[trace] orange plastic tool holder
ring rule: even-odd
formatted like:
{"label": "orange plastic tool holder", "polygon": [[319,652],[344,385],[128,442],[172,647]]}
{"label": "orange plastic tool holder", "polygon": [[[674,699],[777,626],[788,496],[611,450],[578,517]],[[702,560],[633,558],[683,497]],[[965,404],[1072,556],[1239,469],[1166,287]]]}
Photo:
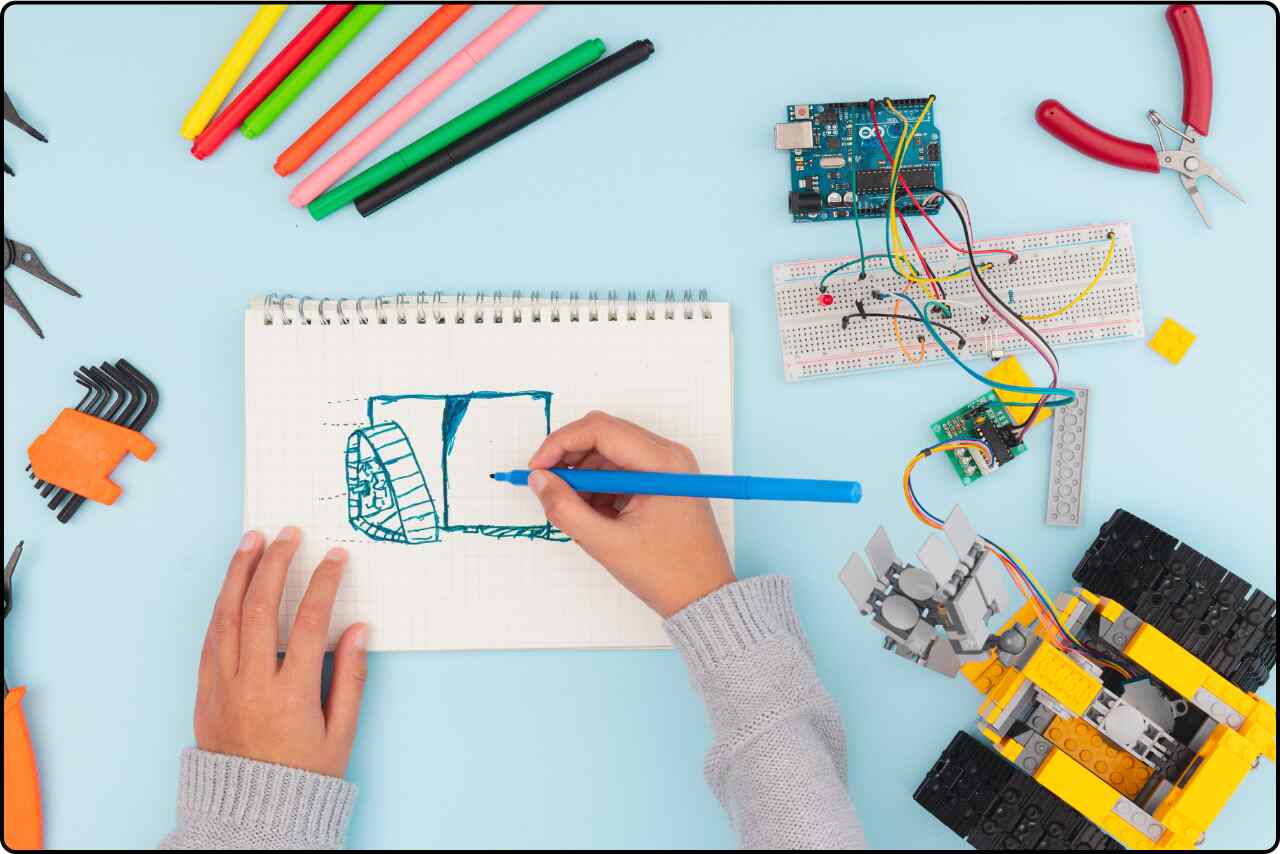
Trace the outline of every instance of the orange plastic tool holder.
{"label": "orange plastic tool holder", "polygon": [[42,818],[37,767],[21,705],[26,688],[17,686],[4,697],[3,746],[3,834],[5,847],[15,850],[36,850],[42,848]]}
{"label": "orange plastic tool holder", "polygon": [[98,502],[111,505],[123,491],[108,477],[127,452],[148,461],[157,447],[141,433],[73,409],[64,409],[46,432],[37,437],[27,450],[32,469],[37,478]]}

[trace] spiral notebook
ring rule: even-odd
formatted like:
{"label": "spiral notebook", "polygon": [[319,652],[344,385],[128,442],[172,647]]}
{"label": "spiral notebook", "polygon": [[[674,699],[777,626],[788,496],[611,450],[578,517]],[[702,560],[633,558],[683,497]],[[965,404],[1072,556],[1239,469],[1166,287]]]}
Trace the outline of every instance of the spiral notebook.
{"label": "spiral notebook", "polygon": [[[705,293],[650,294],[450,295],[431,293],[341,300],[269,295],[252,301],[245,315],[245,525],[271,535],[289,523],[303,528],[303,543],[290,571],[280,616],[282,644],[315,564],[333,544],[348,548],[351,562],[336,605],[330,641],[355,620],[369,622],[371,650],[416,650],[666,646],[659,619],[547,521],[533,493],[490,480],[489,472],[523,467],[548,432],[595,409],[608,411],[687,444],[696,452],[705,472],[732,472],[732,362],[729,305],[709,302]],[[734,513],[730,502],[713,502],[716,516],[732,554]]]}

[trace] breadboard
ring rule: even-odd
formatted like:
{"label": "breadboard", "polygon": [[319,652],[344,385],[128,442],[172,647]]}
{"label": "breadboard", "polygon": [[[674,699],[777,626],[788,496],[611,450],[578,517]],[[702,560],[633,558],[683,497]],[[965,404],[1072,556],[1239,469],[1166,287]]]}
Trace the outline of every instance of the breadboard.
{"label": "breadboard", "polygon": [[[871,292],[900,290],[921,301],[920,287],[895,275],[883,257],[866,261],[867,277],[859,282],[856,264],[826,280],[833,303],[826,307],[819,302],[818,282],[825,273],[852,259],[847,257],[774,264],[773,276],[784,371],[788,381],[898,367],[949,360],[916,321],[898,321],[907,359],[896,341],[891,319],[876,317],[857,318],[859,300],[868,311],[892,313],[895,299],[875,299]],[[1010,265],[1002,255],[979,256],[980,261],[990,259],[995,266],[982,274],[989,286],[1022,315],[1050,313],[1064,305],[1090,283],[1106,256],[1109,231],[1116,234],[1115,252],[1105,274],[1089,294],[1062,316],[1032,324],[1054,348],[1145,336],[1131,229],[1128,223],[1111,223],[976,241],[975,249],[1002,248],[1017,252],[1018,260]],[[989,358],[994,351],[1014,352],[1028,349],[1026,344],[1007,324],[989,313],[968,277],[942,284],[955,313],[945,322],[966,338],[965,347],[958,351],[963,359]],[[941,243],[921,249],[939,277],[967,266],[967,259]],[[904,302],[898,310],[905,317],[914,313]],[[854,316],[845,327],[841,318]],[[919,335],[926,338],[922,351]]]}

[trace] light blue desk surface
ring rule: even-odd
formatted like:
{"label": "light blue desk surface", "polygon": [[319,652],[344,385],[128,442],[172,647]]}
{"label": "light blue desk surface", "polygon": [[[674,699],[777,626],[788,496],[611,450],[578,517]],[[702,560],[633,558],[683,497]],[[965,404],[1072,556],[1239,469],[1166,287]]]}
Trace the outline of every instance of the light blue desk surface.
{"label": "light blue desk surface", "polygon": [[[1065,382],[1093,388],[1084,526],[1065,529],[1044,526],[1048,441],[1036,431],[1028,454],[998,477],[962,490],[947,464],[923,465],[917,487],[939,513],[961,500],[974,523],[1020,554],[1053,592],[1069,587],[1071,569],[1111,511],[1122,506],[1183,538],[1251,582],[1275,593],[1276,14],[1266,6],[1202,8],[1217,84],[1208,156],[1251,200],[1247,208],[1205,181],[1200,188],[1218,228],[1207,231],[1174,176],[1123,172],[1086,159],[1047,136],[1032,120],[1036,103],[1055,96],[1111,132],[1146,141],[1151,106],[1176,122],[1182,105],[1178,58],[1160,7],[551,7],[394,138],[402,145],[583,38],[600,35],[612,49],[649,36],[658,50],[649,62],[366,221],[350,210],[319,224],[287,204],[288,183],[271,172],[275,156],[424,17],[428,8],[389,6],[260,140],[234,137],[206,162],[195,161],[177,132],[188,107],[249,17],[246,7],[11,6],[4,11],[4,85],[25,117],[51,139],[46,146],[5,125],[4,232],[37,248],[48,268],[85,294],[76,302],[12,268],[7,275],[49,336],[39,342],[11,310],[4,313],[4,550],[27,540],[3,651],[10,684],[28,684],[27,712],[39,756],[50,846],[150,847],[172,826],[179,751],[189,743],[196,662],[210,607],[240,530],[242,507],[242,311],[250,296],[275,289],[323,296],[421,290],[705,288],[734,306],[737,471],[861,479],[867,495],[859,507],[740,504],[736,555],[740,574],[787,573],[824,681],[840,705],[849,737],[851,789],[871,842],[880,847],[958,847],[961,841],[912,802],[911,793],[956,730],[973,726],[977,694],[887,654],[840,588],[835,573],[881,522],[905,554],[927,534],[903,506],[899,480],[904,461],[930,439],[929,422],[982,390],[950,365],[788,385],[782,380],[770,264],[854,252],[853,230],[840,224],[794,225],[785,210],[786,160],[772,145],[772,127],[789,103],[937,93],[948,185],[969,199],[979,234],[991,236],[1117,220],[1133,222],[1148,335],[1169,315],[1199,336],[1177,368],[1135,341],[1062,350]],[[734,837],[700,773],[710,729],[672,651],[376,655],[350,775],[362,789],[349,841],[354,847],[729,846]],[[122,465],[123,498],[115,507],[88,506],[65,528],[30,494],[24,448],[76,394],[74,367],[125,355],[157,380],[164,400],[148,431],[160,447],[152,462]],[[1276,840],[1276,771],[1270,763],[1253,772],[1213,827],[1207,846],[1263,848]],[[322,151],[330,154],[502,11],[475,8]],[[291,8],[250,69],[254,74],[313,13]]]}

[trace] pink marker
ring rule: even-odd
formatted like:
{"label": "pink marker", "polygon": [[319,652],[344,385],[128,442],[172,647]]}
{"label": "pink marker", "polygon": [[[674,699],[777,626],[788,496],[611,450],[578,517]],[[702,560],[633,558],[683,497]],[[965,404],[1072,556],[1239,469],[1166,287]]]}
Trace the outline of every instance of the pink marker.
{"label": "pink marker", "polygon": [[428,77],[405,97],[299,183],[288,198],[296,208],[307,205],[336,182],[418,113],[443,93],[544,8],[543,4],[517,4]]}

